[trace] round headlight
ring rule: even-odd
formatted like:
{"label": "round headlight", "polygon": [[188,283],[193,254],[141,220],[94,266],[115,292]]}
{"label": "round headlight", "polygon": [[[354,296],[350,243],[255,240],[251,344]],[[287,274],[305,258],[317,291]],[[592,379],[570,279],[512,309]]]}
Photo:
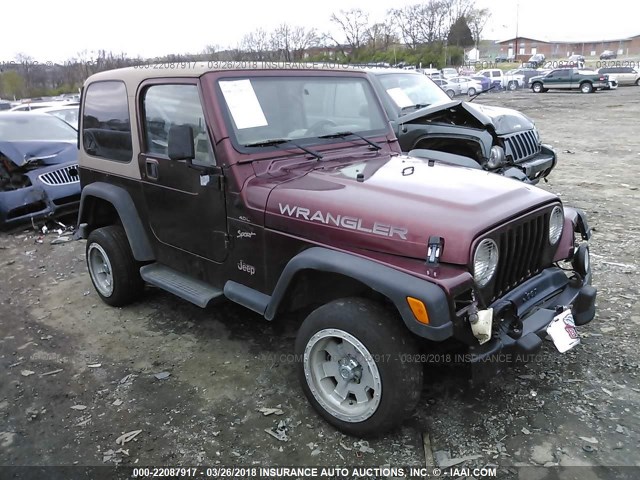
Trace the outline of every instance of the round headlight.
{"label": "round headlight", "polygon": [[473,267],[474,280],[480,288],[486,286],[493,276],[497,267],[499,254],[497,245],[492,239],[484,239],[479,244],[476,249],[474,256]]}
{"label": "round headlight", "polygon": [[552,209],[549,224],[549,241],[551,245],[555,245],[559,240],[561,236],[564,224],[564,214],[562,209],[558,205]]}
{"label": "round headlight", "polygon": [[497,168],[503,165],[505,160],[505,153],[503,148],[499,146],[493,146],[490,151],[490,156],[487,162],[487,166],[492,169]]}

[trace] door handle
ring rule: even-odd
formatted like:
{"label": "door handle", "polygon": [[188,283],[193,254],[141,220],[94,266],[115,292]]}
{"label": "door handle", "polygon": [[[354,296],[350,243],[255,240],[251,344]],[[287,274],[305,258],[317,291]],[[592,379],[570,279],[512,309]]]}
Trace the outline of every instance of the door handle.
{"label": "door handle", "polygon": [[159,175],[158,161],[151,159],[146,159],[145,162],[145,166],[146,174],[149,179],[157,180]]}

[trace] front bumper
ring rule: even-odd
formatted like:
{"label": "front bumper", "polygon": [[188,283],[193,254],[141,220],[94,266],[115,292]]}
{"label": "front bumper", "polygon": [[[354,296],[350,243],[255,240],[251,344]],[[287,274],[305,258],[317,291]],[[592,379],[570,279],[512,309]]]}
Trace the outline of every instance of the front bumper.
{"label": "front bumper", "polygon": [[[21,189],[6,191],[0,191],[0,228],[7,229],[37,219],[77,212],[80,198],[80,181],[74,181],[70,183],[64,183],[64,178],[57,173],[68,165],[57,165],[31,171],[26,174],[31,181],[31,185]],[[61,184],[48,184],[42,181],[41,177],[47,174],[53,174],[55,178],[60,178]]]}
{"label": "front bumper", "polygon": [[557,162],[557,158],[555,152],[550,146],[542,145],[540,152],[536,155],[515,165],[506,166],[501,173],[505,176],[532,184],[536,184],[542,179],[548,176],[555,166]]}
{"label": "front bumper", "polygon": [[543,340],[547,337],[546,329],[558,312],[566,307],[570,307],[577,326],[588,324],[595,316],[596,289],[590,285],[591,270],[585,276],[575,275],[569,278],[561,268],[551,267],[525,282],[489,306],[494,309],[492,338],[484,344],[471,346],[469,360],[473,365],[474,380],[481,380],[499,371],[504,365],[529,361],[535,353],[541,349]]}

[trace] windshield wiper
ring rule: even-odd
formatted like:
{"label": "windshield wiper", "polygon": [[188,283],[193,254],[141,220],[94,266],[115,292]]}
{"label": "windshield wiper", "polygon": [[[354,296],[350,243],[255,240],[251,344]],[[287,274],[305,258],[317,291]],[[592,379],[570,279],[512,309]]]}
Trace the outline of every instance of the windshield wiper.
{"label": "windshield wiper", "polygon": [[403,111],[407,109],[412,109],[416,110],[422,108],[424,108],[430,106],[430,104],[422,103],[416,103],[418,104],[402,107],[401,111]]}
{"label": "windshield wiper", "polygon": [[482,90],[478,92],[467,101],[470,102],[471,102],[480,95],[491,90],[492,90],[498,86],[495,84],[494,84],[485,90]]}
{"label": "windshield wiper", "polygon": [[246,144],[242,146],[250,148],[255,147],[259,147],[278,146],[287,143],[291,144],[316,158],[317,160],[321,160],[323,157],[320,153],[316,152],[298,144],[289,139],[280,138],[282,139],[272,139]]}
{"label": "windshield wiper", "polygon": [[355,136],[361,139],[370,145],[373,149],[377,150],[381,150],[382,148],[380,145],[374,142],[359,134],[350,131],[338,132],[324,135],[317,137],[321,139],[339,138],[343,138],[349,136]]}

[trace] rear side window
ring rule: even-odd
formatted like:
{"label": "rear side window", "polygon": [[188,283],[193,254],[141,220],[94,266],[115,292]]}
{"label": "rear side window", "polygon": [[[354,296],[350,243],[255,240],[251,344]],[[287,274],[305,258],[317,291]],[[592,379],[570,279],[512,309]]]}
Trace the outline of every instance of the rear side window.
{"label": "rear side window", "polygon": [[213,153],[206,126],[204,115],[196,85],[175,84],[171,85],[152,85],[144,93],[143,99],[145,142],[145,153],[167,157],[169,129],[173,126],[187,125],[193,128],[195,156],[194,163],[205,165],[214,165]]}
{"label": "rear side window", "polygon": [[131,129],[126,88],[123,82],[117,81],[105,81],[91,84],[85,92],[85,96],[83,112],[82,135],[84,150],[90,155],[111,160],[127,162],[132,159],[132,148]]}

